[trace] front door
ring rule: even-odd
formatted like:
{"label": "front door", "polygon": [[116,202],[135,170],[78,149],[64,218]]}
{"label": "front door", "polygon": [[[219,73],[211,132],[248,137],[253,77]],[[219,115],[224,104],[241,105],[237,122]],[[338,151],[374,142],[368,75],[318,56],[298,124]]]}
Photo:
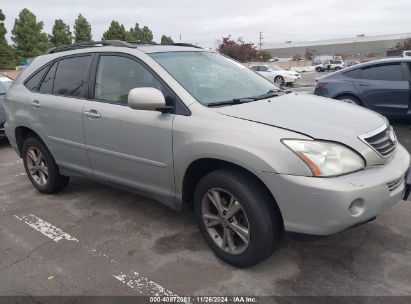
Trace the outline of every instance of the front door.
{"label": "front door", "polygon": [[136,58],[117,54],[105,54],[99,56],[95,76],[95,83],[92,90],[93,99],[86,101],[83,113],[85,135],[87,152],[93,171],[93,175],[101,179],[170,197],[175,197],[174,184],[172,146],[172,125],[175,114],[165,114],[155,111],[135,110],[128,107],[127,102],[128,94],[131,89],[139,87],[152,87],[160,89],[167,94],[165,86],[151,73],[147,67]]}

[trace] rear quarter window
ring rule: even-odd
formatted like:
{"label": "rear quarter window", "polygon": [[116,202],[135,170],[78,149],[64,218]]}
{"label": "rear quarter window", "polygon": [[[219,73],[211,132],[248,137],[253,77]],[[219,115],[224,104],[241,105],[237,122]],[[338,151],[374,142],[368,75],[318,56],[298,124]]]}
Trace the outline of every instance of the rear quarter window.
{"label": "rear quarter window", "polygon": [[28,80],[26,80],[24,84],[28,90],[29,89],[31,91],[38,91],[38,90],[40,83],[44,76],[50,66],[51,65],[47,65],[34,73],[30,76],[29,76]]}
{"label": "rear quarter window", "polygon": [[353,69],[355,70],[348,71],[344,73],[345,76],[351,78],[356,79],[360,79],[361,77],[361,73],[360,69]]}

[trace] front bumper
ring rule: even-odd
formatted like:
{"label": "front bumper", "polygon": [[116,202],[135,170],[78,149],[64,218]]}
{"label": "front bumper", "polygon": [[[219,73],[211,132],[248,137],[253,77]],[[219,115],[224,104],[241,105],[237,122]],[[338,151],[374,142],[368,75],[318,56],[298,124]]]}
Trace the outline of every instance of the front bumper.
{"label": "front bumper", "polygon": [[285,78],[284,76],[284,81],[287,83],[292,83],[302,78],[300,77],[302,76],[286,76]]}
{"label": "front bumper", "polygon": [[[317,235],[326,235],[338,232],[349,227],[365,222],[375,217],[386,209],[403,199],[407,189],[406,180],[410,180],[410,172],[406,178],[403,178],[409,170],[410,156],[403,146],[398,145],[395,156],[387,165],[376,167],[370,167],[354,173],[337,177],[323,178],[264,173],[260,172],[260,176],[271,191],[277,202],[282,214],[286,231]],[[395,187],[391,187],[396,180]]]}

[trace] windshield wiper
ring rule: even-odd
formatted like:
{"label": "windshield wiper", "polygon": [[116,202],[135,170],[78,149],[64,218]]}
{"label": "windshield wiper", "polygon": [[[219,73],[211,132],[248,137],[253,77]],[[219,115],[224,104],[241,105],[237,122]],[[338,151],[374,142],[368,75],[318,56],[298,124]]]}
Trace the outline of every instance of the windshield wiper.
{"label": "windshield wiper", "polygon": [[280,94],[282,95],[287,93],[288,92],[283,90],[277,89],[279,90],[269,90],[267,93],[254,97],[254,100],[258,100],[265,99],[273,97],[276,97],[280,95]]}
{"label": "windshield wiper", "polygon": [[210,107],[226,105],[233,105],[245,103],[254,101],[256,99],[252,98],[236,98],[228,101],[214,102],[208,104],[207,106]]}
{"label": "windshield wiper", "polygon": [[287,94],[289,92],[283,90],[277,89],[279,90],[269,90],[267,93],[253,97],[241,98],[237,98],[227,101],[209,103],[207,106],[210,107],[226,105],[233,105],[251,102],[272,97],[276,97],[279,96],[279,93],[283,94]]}

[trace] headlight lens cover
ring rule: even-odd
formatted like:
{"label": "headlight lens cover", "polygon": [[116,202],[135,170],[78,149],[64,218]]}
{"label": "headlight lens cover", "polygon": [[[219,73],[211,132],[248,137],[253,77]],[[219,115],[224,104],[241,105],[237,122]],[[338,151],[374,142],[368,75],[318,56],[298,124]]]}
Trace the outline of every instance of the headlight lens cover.
{"label": "headlight lens cover", "polygon": [[322,177],[342,175],[362,169],[365,167],[365,163],[362,157],[357,153],[345,146],[344,145],[332,142],[311,140],[305,140],[285,139],[281,141],[298,156],[311,170],[314,176]]}

